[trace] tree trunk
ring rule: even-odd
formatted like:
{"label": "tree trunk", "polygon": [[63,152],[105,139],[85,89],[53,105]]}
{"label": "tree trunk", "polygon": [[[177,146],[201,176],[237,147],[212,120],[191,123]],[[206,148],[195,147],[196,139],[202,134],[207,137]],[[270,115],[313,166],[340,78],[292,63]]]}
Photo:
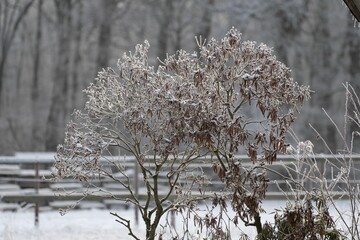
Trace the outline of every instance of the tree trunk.
{"label": "tree trunk", "polygon": [[81,58],[82,38],[83,19],[82,21],[83,14],[83,4],[82,0],[78,0],[78,10],[75,33],[74,40],[75,40],[74,59],[72,73],[72,90],[70,98],[72,104],[69,106],[75,107],[79,106],[79,104],[83,98],[81,96],[81,91],[79,81],[82,81],[79,79],[79,75],[81,75],[81,70],[82,70],[81,66],[82,56]]}
{"label": "tree trunk", "polygon": [[31,93],[33,121],[32,126],[32,150],[42,150],[43,142],[43,138],[41,128],[42,128],[39,107],[38,102],[40,94],[39,81],[40,62],[41,54],[40,50],[42,39],[42,8],[43,0],[38,1],[37,23],[36,32],[36,36],[34,50],[34,60],[33,77]]}
{"label": "tree trunk", "polygon": [[165,1],[162,12],[162,16],[159,20],[159,32],[157,37],[158,41],[158,51],[157,55],[160,60],[164,60],[166,57],[168,49],[168,41],[170,37],[170,27],[171,19],[173,15],[174,8],[173,5],[173,1],[171,1],[165,0]]}
{"label": "tree trunk", "polygon": [[97,59],[96,64],[97,70],[108,67],[108,62],[110,57],[111,41],[112,31],[111,29],[113,22],[112,23],[113,16],[117,8],[117,1],[115,0],[109,0],[102,2],[103,10],[102,12],[100,26],[98,40],[98,48]]}
{"label": "tree trunk", "polygon": [[[3,89],[4,76],[5,70],[5,66],[9,52],[13,42],[13,40],[22,20],[25,17],[34,1],[35,0],[29,0],[26,4],[22,5],[18,2],[21,2],[19,0],[14,3],[12,7],[17,7],[19,12],[10,9],[10,4],[8,1],[0,2],[0,13],[2,16],[0,20],[0,35],[1,33],[0,40],[1,47],[0,62],[0,103],[2,102],[3,94],[2,95]],[[1,103],[0,106],[0,114],[2,110]],[[8,31],[4,31],[5,28]]]}
{"label": "tree trunk", "polygon": [[46,135],[46,141],[45,146],[47,151],[55,151],[58,144],[63,141],[67,109],[67,104],[68,86],[69,66],[70,58],[71,30],[71,15],[72,5],[71,0],[55,0],[55,4],[57,16],[58,37],[57,60],[56,67],[55,65],[54,81],[50,111],[47,124]]}
{"label": "tree trunk", "polygon": [[212,16],[214,4],[214,0],[206,0],[206,5],[204,8],[204,12],[201,19],[199,28],[198,32],[196,36],[200,37],[201,36],[203,40],[208,39],[209,39],[210,34],[211,32],[212,20]]}

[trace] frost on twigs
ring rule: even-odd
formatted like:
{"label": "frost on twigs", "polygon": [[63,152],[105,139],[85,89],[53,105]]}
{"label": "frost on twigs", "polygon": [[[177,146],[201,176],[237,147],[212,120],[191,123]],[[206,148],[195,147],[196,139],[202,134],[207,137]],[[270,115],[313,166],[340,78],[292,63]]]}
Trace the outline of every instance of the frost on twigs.
{"label": "frost on twigs", "polygon": [[[157,197],[157,187],[151,185],[149,179],[156,180],[159,172],[164,172],[169,179],[167,189],[169,195],[182,186],[178,183],[189,165],[199,156],[209,153],[214,155],[213,169],[229,190],[234,191],[232,206],[243,220],[250,222],[259,209],[259,202],[265,195],[267,183],[265,173],[258,173],[253,169],[244,170],[234,156],[244,149],[254,164],[263,164],[275,161],[278,153],[285,152],[288,146],[285,141],[286,132],[295,119],[295,110],[310,96],[308,87],[298,85],[290,76],[290,70],[275,58],[270,48],[265,45],[249,41],[241,42],[241,34],[233,27],[220,42],[213,39],[206,44],[199,45],[199,52],[189,53],[180,49],[175,55],[168,56],[156,70],[148,64],[148,51],[150,46],[148,42],[136,46],[135,51],[124,55],[118,62],[118,70],[109,68],[99,72],[96,82],[90,85],[85,91],[88,97],[84,112],[76,112],[77,122],[69,124],[66,133],[65,143],[58,148],[56,167],[58,177],[73,177],[83,180],[100,175],[112,175],[99,165],[99,159],[108,146],[113,146],[132,154],[140,166],[144,183],[149,195]],[[131,183],[121,181],[121,185],[132,193]],[[244,183],[250,183],[250,190],[244,191]],[[155,169],[149,169],[147,163],[155,164]],[[164,203],[155,201],[157,206]],[[142,208],[135,199],[134,203]],[[154,158],[145,158],[151,154]],[[249,109],[254,113],[249,115]]]}
{"label": "frost on twigs", "polygon": [[[119,70],[117,74],[112,68],[100,72],[96,83],[90,86],[86,91],[89,98],[86,107],[88,114],[98,119],[110,119],[114,121],[122,121],[128,131],[134,136],[140,136],[149,138],[154,149],[160,154],[170,154],[182,142],[190,142],[209,149],[214,150],[221,148],[235,153],[240,146],[245,146],[253,162],[264,157],[269,162],[275,160],[277,152],[285,152],[286,146],[284,137],[288,128],[295,118],[293,110],[309,96],[308,87],[300,86],[290,78],[290,71],[282,62],[277,61],[270,48],[263,44],[257,45],[251,41],[241,42],[241,34],[236,29],[231,29],[227,35],[220,43],[213,39],[205,46],[201,46],[200,53],[191,54],[181,50],[175,55],[168,57],[156,72],[153,67],[148,65],[147,58],[149,44],[138,45],[134,54],[125,54],[118,64]],[[242,112],[249,104],[253,104],[263,117],[262,121],[255,119],[251,119]]]}

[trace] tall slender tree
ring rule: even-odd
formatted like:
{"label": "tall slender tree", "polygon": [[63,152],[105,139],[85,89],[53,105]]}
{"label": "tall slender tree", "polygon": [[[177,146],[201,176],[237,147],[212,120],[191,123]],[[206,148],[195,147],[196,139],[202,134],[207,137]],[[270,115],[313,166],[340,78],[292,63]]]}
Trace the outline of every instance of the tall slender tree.
{"label": "tall slender tree", "polygon": [[[19,28],[20,24],[28,12],[30,8],[34,1],[35,0],[29,0],[25,2],[18,0],[15,1],[3,0],[0,3],[0,16],[1,14],[0,23],[0,100],[2,100],[3,83],[4,81],[5,66],[8,56],[10,50],[16,33]],[[0,104],[0,113],[2,108]]]}
{"label": "tall slender tree", "polygon": [[54,0],[56,12],[57,42],[57,51],[56,62],[54,72],[54,80],[51,103],[50,111],[47,124],[45,146],[47,151],[54,151],[64,136],[62,129],[64,128],[67,111],[67,99],[69,88],[68,84],[69,80],[70,59],[71,49],[71,41],[72,31],[71,27],[72,21],[72,0]]}
{"label": "tall slender tree", "polygon": [[39,111],[40,110],[38,104],[39,98],[41,91],[39,84],[40,76],[41,53],[42,35],[42,24],[43,4],[43,0],[38,0],[37,10],[36,29],[35,41],[33,63],[34,61],[33,70],[33,76],[31,93],[32,107],[33,120],[32,129],[32,134],[33,140],[32,142],[33,146],[32,146],[34,150],[42,150],[43,141],[43,137],[41,133],[41,121]]}
{"label": "tall slender tree", "polygon": [[72,72],[72,76],[71,81],[72,81],[71,88],[71,96],[69,97],[71,100],[70,106],[75,107],[80,103],[82,98],[80,97],[79,96],[81,86],[80,81],[82,66],[81,64],[83,60],[82,57],[82,53],[81,51],[83,43],[83,12],[84,8],[82,0],[77,0],[77,15],[74,32],[74,51]]}
{"label": "tall slender tree", "polygon": [[203,39],[208,39],[210,35],[211,31],[212,20],[212,16],[214,9],[215,1],[213,0],[206,0],[205,6],[204,7],[204,11],[202,15],[200,23],[198,29],[197,36],[202,36]]}
{"label": "tall slender tree", "polygon": [[164,60],[166,57],[169,47],[168,45],[170,36],[170,25],[172,21],[172,18],[174,10],[174,1],[170,1],[164,0],[166,1],[159,1],[159,6],[162,13],[162,14],[157,16],[157,18],[159,26],[159,32],[157,36],[158,52],[157,56],[158,55],[159,59]]}
{"label": "tall slender tree", "polygon": [[[96,62],[96,66],[100,69],[108,66],[108,61],[110,57],[111,44],[113,19],[117,9],[116,8],[118,1],[119,0],[108,0],[101,3],[102,13],[100,17],[99,31],[98,40],[98,50]],[[98,71],[98,69],[95,70]]]}

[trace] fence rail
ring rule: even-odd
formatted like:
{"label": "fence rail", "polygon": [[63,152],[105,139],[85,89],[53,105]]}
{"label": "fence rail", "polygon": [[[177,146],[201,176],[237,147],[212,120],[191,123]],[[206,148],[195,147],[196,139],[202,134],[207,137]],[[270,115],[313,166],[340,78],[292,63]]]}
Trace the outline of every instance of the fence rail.
{"label": "fence rail", "polygon": [[[2,207],[5,211],[7,202],[9,210],[16,208],[13,203],[22,202],[35,203],[35,224],[38,224],[39,208],[40,204],[47,205],[54,201],[76,201],[82,198],[91,201],[103,201],[105,203],[104,199],[119,198],[132,198],[128,192],[123,191],[115,186],[111,185],[111,179],[101,179],[100,191],[92,192],[86,194],[74,191],[70,194],[65,194],[59,195],[55,188],[61,188],[62,183],[65,189],[71,190],[81,186],[75,179],[68,179],[55,186],[57,184],[48,179],[52,172],[51,168],[55,160],[54,153],[18,153],[13,156],[0,156],[0,201],[6,204]],[[317,165],[323,168],[320,172],[327,173],[327,181],[331,182],[337,171],[341,171],[341,164],[351,167],[351,184],[360,184],[360,155],[332,155],[318,154],[312,156],[310,161],[316,161]],[[289,169],[295,173],[296,169],[295,166],[300,164],[296,156],[284,155],[279,155],[277,161],[268,167],[282,174],[278,175],[273,175],[269,172],[270,181],[267,196],[268,199],[281,198],[292,196],[293,192],[286,192],[287,187],[291,187],[287,179],[280,177],[289,175]],[[116,157],[113,156],[104,158],[104,163],[118,161],[128,169],[133,171],[133,176],[135,183],[135,192],[140,199],[146,197],[146,192],[141,190],[141,180],[138,176],[135,158],[130,156],[122,156]],[[213,157],[207,156],[200,159],[191,166],[195,168],[201,168],[205,173],[214,176],[209,193],[217,191],[216,186],[222,184],[215,176],[212,171],[210,162]],[[251,165],[252,163],[246,155],[239,155],[234,158],[242,161],[242,165]],[[331,193],[336,197],[346,197],[340,186]],[[317,186],[308,184],[309,189]],[[285,166],[290,167],[286,171]],[[348,164],[351,159],[351,166]],[[194,192],[193,196],[199,193]],[[111,190],[106,190],[109,186]],[[102,187],[106,191],[101,191]]]}

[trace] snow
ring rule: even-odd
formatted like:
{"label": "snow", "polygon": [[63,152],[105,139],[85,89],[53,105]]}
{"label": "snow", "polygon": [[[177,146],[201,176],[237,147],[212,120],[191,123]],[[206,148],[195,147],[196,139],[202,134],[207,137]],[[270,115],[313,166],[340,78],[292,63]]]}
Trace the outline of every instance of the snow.
{"label": "snow", "polygon": [[[120,240],[133,239],[127,235],[127,229],[115,221],[115,217],[110,214],[110,211],[115,212],[121,216],[131,220],[133,223],[135,214],[133,208],[125,209],[109,210],[105,209],[77,210],[72,210],[63,216],[60,215],[58,211],[48,211],[40,212],[39,227],[34,227],[34,214],[33,209],[21,210],[17,212],[0,212],[0,240],[65,240],[69,239],[86,240],[96,240],[100,239],[113,240]],[[277,208],[285,207],[285,200],[267,200],[264,205],[267,214],[262,216],[262,221],[268,221],[272,222],[273,216],[272,212]],[[134,226],[134,231],[141,239],[145,239],[145,226],[139,223],[139,226]],[[244,228],[252,240],[255,235],[255,229],[251,227]],[[234,239],[238,239],[240,232],[238,229],[231,230]],[[177,215],[175,222],[180,230],[179,224],[183,220]],[[344,200],[340,205],[342,209],[346,208],[347,204]],[[196,229],[191,229],[192,232],[196,233]]]}
{"label": "snow", "polygon": [[0,213],[0,240],[2,235],[4,240],[59,240],[74,239],[83,240],[87,239],[90,240],[105,239],[110,240],[121,239],[130,239],[126,237],[124,238],[124,231],[120,224],[116,223],[108,211],[100,210],[74,210],[61,217],[58,211],[40,212],[40,223],[38,227],[34,227],[34,212],[32,211],[18,212],[20,213],[6,212]]}
{"label": "snow", "polygon": [[[49,211],[40,213],[39,226],[35,228],[34,221],[34,213],[31,208],[25,211],[15,212],[0,212],[0,240],[65,240],[69,239],[86,240],[96,240],[100,239],[113,240],[120,240],[133,239],[127,233],[127,229],[115,221],[115,217],[110,214],[111,210],[123,217],[130,219],[134,221],[135,214],[133,209],[103,210],[96,209],[86,210],[72,210],[63,216],[60,215],[58,211]],[[141,239],[145,239],[145,226],[140,222],[139,226],[134,226],[134,231]],[[181,222],[178,216],[174,222]],[[193,230],[194,234],[197,231]]]}

